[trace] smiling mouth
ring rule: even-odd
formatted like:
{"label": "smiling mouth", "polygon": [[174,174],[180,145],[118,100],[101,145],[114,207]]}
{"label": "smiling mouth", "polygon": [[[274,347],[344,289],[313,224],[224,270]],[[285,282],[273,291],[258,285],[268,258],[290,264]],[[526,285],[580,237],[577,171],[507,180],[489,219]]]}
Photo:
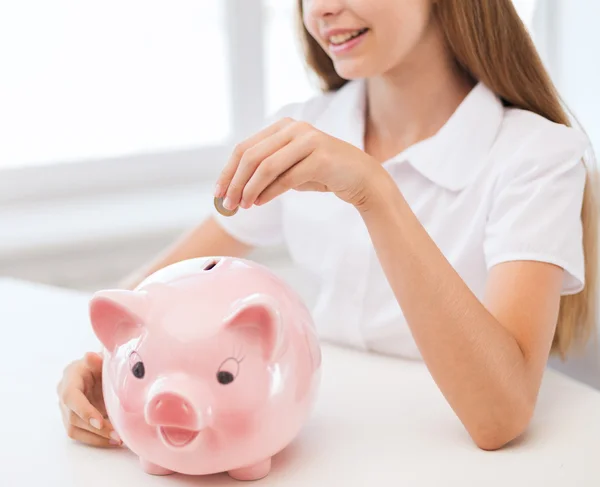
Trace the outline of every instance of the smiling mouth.
{"label": "smiling mouth", "polygon": [[329,37],[328,42],[333,46],[340,46],[349,42],[352,40],[362,36],[370,29],[364,28],[355,31],[344,34],[340,34]]}
{"label": "smiling mouth", "polygon": [[159,432],[164,442],[165,442],[170,446],[177,448],[183,447],[189,444],[199,435],[200,431],[197,431],[174,427],[160,427]]}

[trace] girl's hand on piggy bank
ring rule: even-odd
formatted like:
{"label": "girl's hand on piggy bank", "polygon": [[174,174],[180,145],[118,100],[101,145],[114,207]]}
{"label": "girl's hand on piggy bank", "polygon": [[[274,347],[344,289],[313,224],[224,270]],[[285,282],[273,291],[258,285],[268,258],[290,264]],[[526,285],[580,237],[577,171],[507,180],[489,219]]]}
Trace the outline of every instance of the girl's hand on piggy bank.
{"label": "girl's hand on piggy bank", "polygon": [[67,366],[57,389],[63,422],[69,437],[73,439],[90,445],[104,447],[121,445],[121,440],[113,429],[109,420],[105,418],[106,414],[102,390],[102,356],[91,352],[86,354],[84,358],[73,362]]}

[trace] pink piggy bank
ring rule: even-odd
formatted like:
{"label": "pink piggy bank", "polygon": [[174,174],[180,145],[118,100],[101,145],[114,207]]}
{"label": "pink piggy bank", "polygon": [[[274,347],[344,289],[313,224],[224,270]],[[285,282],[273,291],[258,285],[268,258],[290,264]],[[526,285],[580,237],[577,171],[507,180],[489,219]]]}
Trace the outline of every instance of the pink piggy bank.
{"label": "pink piggy bank", "polygon": [[227,257],[212,257],[187,260],[167,267],[151,275],[134,290],[107,290],[96,293],[89,304],[92,329],[104,346],[103,393],[109,418],[126,446],[140,458],[142,468],[150,474],[163,475],[176,472],[192,475],[226,472],[237,480],[254,480],[267,476],[271,467],[271,457],[286,447],[299,433],[312,409],[320,380],[321,354],[311,315],[295,292],[266,268],[249,260]]}

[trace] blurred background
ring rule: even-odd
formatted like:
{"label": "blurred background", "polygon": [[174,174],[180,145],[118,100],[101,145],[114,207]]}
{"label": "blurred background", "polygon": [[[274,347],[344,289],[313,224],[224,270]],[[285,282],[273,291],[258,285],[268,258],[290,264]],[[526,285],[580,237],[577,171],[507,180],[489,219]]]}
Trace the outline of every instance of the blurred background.
{"label": "blurred background", "polygon": [[[214,181],[233,144],[285,103],[305,100],[319,91],[305,68],[296,35],[293,0],[106,0],[99,2],[76,0],[1,0],[0,5],[0,275],[85,291],[111,286],[170,244],[181,232],[198,223],[210,211]],[[587,0],[513,0],[566,103],[585,128],[596,148],[600,148],[600,60],[599,2]],[[284,248],[257,251],[250,257],[268,264],[311,302],[313,295],[290,265]],[[564,370],[600,387],[600,355],[595,347],[586,357],[574,361]]]}

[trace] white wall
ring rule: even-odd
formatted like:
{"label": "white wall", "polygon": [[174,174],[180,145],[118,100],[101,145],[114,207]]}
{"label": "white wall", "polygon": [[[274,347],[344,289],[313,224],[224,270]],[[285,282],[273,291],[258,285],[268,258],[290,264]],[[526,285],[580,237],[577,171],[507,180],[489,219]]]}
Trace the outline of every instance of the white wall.
{"label": "white wall", "polygon": [[591,138],[597,154],[600,150],[600,28],[598,22],[600,18],[600,3],[596,0],[555,0],[556,7],[555,18],[556,33],[555,40],[555,53],[553,57],[551,69],[555,80],[566,102],[572,110]]}
{"label": "white wall", "polygon": [[[600,27],[598,23],[600,17],[600,2],[596,0],[541,0],[543,16],[550,20],[547,31],[542,33],[544,55],[553,78],[564,100],[590,137],[598,161],[600,154]],[[600,349],[598,341],[593,341],[588,347],[584,356],[572,358],[563,364],[558,359],[551,360],[552,366],[600,389]],[[600,341],[600,325],[598,338]]]}

